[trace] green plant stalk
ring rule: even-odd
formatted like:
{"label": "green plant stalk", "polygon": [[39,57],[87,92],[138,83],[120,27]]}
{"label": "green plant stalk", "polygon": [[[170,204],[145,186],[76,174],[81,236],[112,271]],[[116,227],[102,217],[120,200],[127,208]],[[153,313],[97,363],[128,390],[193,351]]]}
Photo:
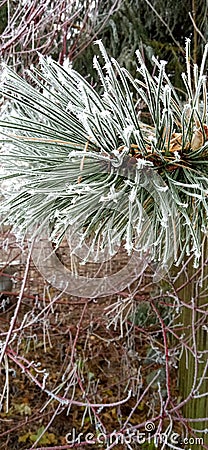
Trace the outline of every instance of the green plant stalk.
{"label": "green plant stalk", "polygon": [[[195,275],[195,270],[193,266],[193,261],[189,261],[186,271],[182,272],[175,286],[179,291],[179,298],[183,305],[179,321],[184,330],[180,333],[184,336],[183,338],[197,356],[200,362],[196,363],[195,356],[189,351],[184,350],[179,363],[179,395],[182,400],[186,399],[192,391],[194,383],[196,387],[203,377],[203,381],[200,386],[198,394],[202,394],[201,398],[191,398],[183,407],[183,417],[190,419],[188,424],[192,429],[203,430],[208,429],[208,383],[207,370],[204,374],[206,368],[208,349],[208,344],[206,324],[206,315],[202,313],[207,311],[207,287],[208,267],[206,263],[202,268],[202,271],[198,278]],[[195,436],[203,438],[203,444],[208,445],[208,435],[200,432]],[[208,253],[208,240],[205,241],[203,254],[205,259],[207,259]],[[196,443],[190,447],[194,450],[198,450],[203,447]],[[207,420],[192,422],[190,418],[197,419],[202,419],[207,418]],[[184,285],[183,289],[179,288]],[[197,309],[201,311],[197,313]],[[187,284],[187,279],[190,280]]]}

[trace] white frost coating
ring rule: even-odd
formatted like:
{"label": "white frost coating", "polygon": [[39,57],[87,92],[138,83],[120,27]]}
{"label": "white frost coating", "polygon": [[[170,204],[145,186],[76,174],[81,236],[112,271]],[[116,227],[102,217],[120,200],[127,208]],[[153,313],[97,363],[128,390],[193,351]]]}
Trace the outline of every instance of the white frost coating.
{"label": "white frost coating", "polygon": [[99,46],[104,45],[102,43],[102,39],[98,39],[94,41],[94,45],[98,45]]}
{"label": "white frost coating", "polygon": [[174,155],[176,159],[176,161],[178,161],[182,158],[181,157],[178,151],[176,151],[175,150]]}
{"label": "white frost coating", "polygon": [[107,196],[102,195],[100,198],[100,202],[112,201],[116,203],[118,202],[118,198],[121,196],[121,192],[120,191],[118,192],[115,191],[115,186],[113,185],[111,186],[110,187],[110,191],[107,195]]}
{"label": "white frost coating", "polygon": [[149,134],[148,137],[148,139],[151,144],[152,141],[155,145],[157,142],[157,140],[155,136],[151,134]]}
{"label": "white frost coating", "polygon": [[127,127],[123,129],[123,133],[125,140],[129,141],[129,139],[131,135],[134,130],[134,126],[132,125],[128,125]]}
{"label": "white frost coating", "polygon": [[169,217],[165,216],[161,219],[161,225],[162,227],[167,228],[168,226],[168,218]]}
{"label": "white frost coating", "polygon": [[103,118],[111,118],[111,112],[109,110],[105,109],[104,109],[100,112],[100,116]]}
{"label": "white frost coating", "polygon": [[5,63],[3,62],[1,65],[3,69],[1,72],[0,81],[0,85],[2,85],[6,82],[4,81],[7,81],[9,74],[8,69]]}
{"label": "white frost coating", "polygon": [[167,61],[165,60],[160,60],[160,64],[163,68],[167,63]]}
{"label": "white frost coating", "polygon": [[129,194],[129,199],[130,203],[133,203],[135,200],[137,193],[137,189],[138,188],[134,187],[133,188],[131,191],[130,196]]}
{"label": "white frost coating", "polygon": [[133,246],[132,242],[128,239],[127,239],[125,244],[124,246],[127,252],[128,256],[130,256],[132,252]]}
{"label": "white frost coating", "polygon": [[143,169],[145,167],[153,167],[153,162],[149,161],[146,160],[141,158],[140,160],[140,157],[137,161],[136,167],[139,169]]}
{"label": "white frost coating", "polygon": [[111,152],[117,157],[121,156],[120,155],[119,151],[116,149],[115,149]]}
{"label": "white frost coating", "polygon": [[169,189],[167,185],[164,185],[162,186],[158,184],[157,183],[154,179],[153,181],[154,185],[159,192],[167,192]]}

